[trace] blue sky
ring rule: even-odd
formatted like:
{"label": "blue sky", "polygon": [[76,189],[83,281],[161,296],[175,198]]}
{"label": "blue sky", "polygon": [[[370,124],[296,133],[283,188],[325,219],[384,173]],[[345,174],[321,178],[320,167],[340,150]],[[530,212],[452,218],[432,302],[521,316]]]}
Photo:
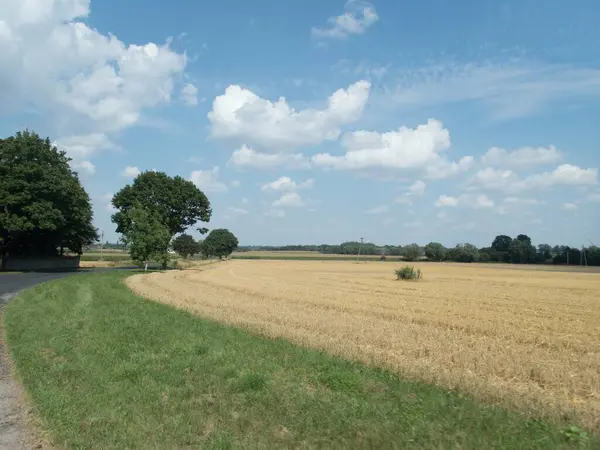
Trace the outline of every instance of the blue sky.
{"label": "blue sky", "polygon": [[430,242],[489,244],[495,235],[527,233],[537,243],[580,245],[600,241],[600,188],[598,184],[600,129],[600,38],[597,28],[600,5],[591,1],[462,1],[429,0],[420,2],[307,0],[302,2],[246,1],[195,2],[67,0],[0,1],[0,132],[4,137],[26,127],[48,136],[70,155],[94,203],[95,223],[110,241],[116,240],[109,198],[142,170],[159,170],[193,180],[208,196],[215,210],[209,228],[228,227],[246,244],[334,243],[362,238],[378,243],[401,244]]}

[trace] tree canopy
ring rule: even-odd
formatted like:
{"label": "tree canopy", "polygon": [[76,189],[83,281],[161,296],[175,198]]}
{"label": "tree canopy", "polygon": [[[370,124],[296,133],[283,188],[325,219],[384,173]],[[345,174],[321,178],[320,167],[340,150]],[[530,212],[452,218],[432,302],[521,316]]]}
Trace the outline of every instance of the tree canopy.
{"label": "tree canopy", "polygon": [[403,247],[403,255],[405,260],[410,261],[414,261],[420,259],[420,258],[422,254],[422,250],[421,248],[418,244],[414,243]]}
{"label": "tree canopy", "polygon": [[[170,177],[162,172],[147,171],[137,176],[132,184],[124,187],[113,197],[112,202],[117,211],[112,217],[112,221],[117,224],[117,233],[126,234],[131,224],[130,216],[126,213],[135,205],[141,206],[157,216],[158,220],[167,227],[171,237],[178,233],[182,233],[189,227],[195,225],[198,221],[209,222],[212,212],[209,200],[204,193],[200,190],[190,181],[185,180],[180,176]],[[202,233],[206,232],[206,228],[198,228]]]}
{"label": "tree canopy", "polygon": [[446,248],[440,243],[435,242],[431,242],[425,246],[425,255],[429,260],[434,261],[442,261],[445,259],[447,252]]}
{"label": "tree canopy", "polygon": [[200,243],[194,240],[193,236],[186,234],[181,234],[173,240],[172,245],[173,250],[182,257],[185,258],[200,253],[202,247]]}
{"label": "tree canopy", "polygon": [[169,230],[161,221],[160,215],[155,211],[150,211],[139,204],[135,204],[125,212],[129,224],[123,236],[123,241],[128,247],[132,260],[141,266],[145,266],[146,270],[149,261],[153,260],[161,262],[165,268],[168,261],[168,249],[171,237]]}
{"label": "tree canopy", "polygon": [[202,246],[204,254],[208,257],[217,257],[222,258],[230,255],[237,247],[239,243],[238,240],[233,233],[226,229],[215,229],[209,233],[204,241]]}
{"label": "tree canopy", "polygon": [[48,138],[44,139],[34,132],[24,131],[6,139],[0,139],[0,257],[7,254],[21,256],[54,256],[67,249],[74,253],[81,254],[84,246],[90,245],[98,239],[97,232],[92,223],[93,215],[89,197],[81,184],[76,172],[72,171],[69,164],[70,160],[65,153],[56,149]]}

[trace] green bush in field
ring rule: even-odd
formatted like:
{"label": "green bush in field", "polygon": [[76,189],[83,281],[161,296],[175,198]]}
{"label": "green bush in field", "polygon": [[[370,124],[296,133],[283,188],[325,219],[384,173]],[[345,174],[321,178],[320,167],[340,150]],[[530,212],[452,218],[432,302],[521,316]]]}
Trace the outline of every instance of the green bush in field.
{"label": "green bush in field", "polygon": [[420,269],[416,269],[412,266],[407,265],[400,269],[396,269],[395,272],[397,280],[418,280],[422,279],[422,273]]}

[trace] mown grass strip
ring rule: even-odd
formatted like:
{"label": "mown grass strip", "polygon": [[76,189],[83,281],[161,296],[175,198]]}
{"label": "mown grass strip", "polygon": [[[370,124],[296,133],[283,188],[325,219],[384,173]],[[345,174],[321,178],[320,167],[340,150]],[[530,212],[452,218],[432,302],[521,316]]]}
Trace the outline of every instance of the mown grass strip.
{"label": "mown grass strip", "polygon": [[71,276],[27,290],[6,307],[4,319],[8,342],[22,380],[54,442],[67,448],[328,448],[389,448],[534,449],[594,447],[599,443],[581,433],[566,432],[552,425],[420,383],[401,380],[396,374],[350,362],[279,339],[267,339],[146,300],[131,293],[122,282],[123,272]]}

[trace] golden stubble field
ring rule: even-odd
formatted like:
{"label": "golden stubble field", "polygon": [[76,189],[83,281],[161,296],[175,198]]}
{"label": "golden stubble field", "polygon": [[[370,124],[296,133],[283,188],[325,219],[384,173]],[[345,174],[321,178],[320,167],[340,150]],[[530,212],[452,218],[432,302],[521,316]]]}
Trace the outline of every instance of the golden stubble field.
{"label": "golden stubble field", "polygon": [[466,265],[449,265],[430,263],[414,264],[424,270],[425,280],[418,282],[398,282],[392,273],[397,264],[373,262],[362,264],[334,261],[250,261],[234,260],[195,269],[133,276],[126,280],[130,288],[141,295],[227,323],[246,326],[266,335],[286,337],[298,343],[396,370],[406,376],[471,393],[479,398],[515,407],[534,414],[573,419],[600,432],[600,274],[516,269]]}

